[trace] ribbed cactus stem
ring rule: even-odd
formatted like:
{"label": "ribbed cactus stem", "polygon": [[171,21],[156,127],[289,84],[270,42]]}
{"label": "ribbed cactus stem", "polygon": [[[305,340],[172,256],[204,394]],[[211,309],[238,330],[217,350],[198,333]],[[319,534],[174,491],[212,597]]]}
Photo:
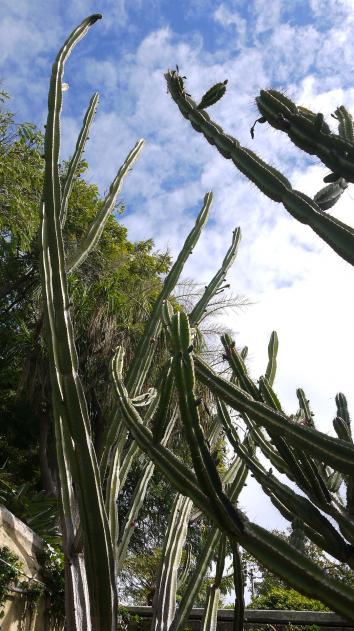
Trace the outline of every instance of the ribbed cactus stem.
{"label": "ribbed cactus stem", "polygon": [[178,578],[178,569],[180,564],[182,552],[186,537],[189,517],[192,506],[192,502],[189,498],[178,494],[176,498],[171,512],[160,563],[157,589],[153,605],[153,618],[151,626],[151,631],[169,631],[171,623],[173,619],[176,607],[176,598]]}
{"label": "ribbed cactus stem", "polygon": [[236,410],[247,414],[257,423],[268,430],[276,432],[280,436],[284,435],[290,443],[343,472],[351,473],[354,462],[354,450],[353,446],[344,441],[330,437],[325,434],[310,427],[303,427],[292,421],[284,414],[274,410],[264,404],[254,400],[248,394],[213,371],[200,357],[196,356],[195,361],[196,374],[203,383],[209,387],[212,392]]}
{"label": "ribbed cactus stem", "polygon": [[[92,630],[97,631],[113,631],[116,626],[116,589],[114,581],[114,559],[95,455],[91,440],[88,414],[83,390],[78,371],[78,362],[71,319],[60,218],[61,195],[58,164],[60,147],[60,116],[62,100],[62,78],[65,62],[72,49],[101,16],[95,15],[83,21],[70,35],[59,52],[53,66],[48,99],[48,114],[45,139],[45,170],[41,212],[41,270],[46,322],[46,339],[51,366],[53,397],[53,408],[57,426],[61,418],[66,439],[73,447],[73,453],[69,453],[68,463],[70,470],[67,475],[75,473],[80,521],[84,543],[84,553],[90,599]],[[57,441],[60,435],[57,431]]]}
{"label": "ribbed cactus stem", "polygon": [[265,376],[269,385],[272,387],[274,382],[275,376],[276,374],[277,364],[276,360],[278,351],[278,337],[276,331],[273,331],[270,338],[268,346],[268,363],[266,371]]}
{"label": "ribbed cactus stem", "polygon": [[244,627],[244,613],[245,609],[244,584],[244,580],[240,552],[238,543],[233,540],[231,542],[233,561],[234,578],[235,600],[234,614],[233,631],[243,631]]}
{"label": "ribbed cactus stem", "polygon": [[256,103],[261,114],[272,126],[285,132],[295,145],[308,153],[316,155],[327,166],[335,173],[337,173],[349,181],[354,182],[354,170],[353,166],[354,152],[354,144],[343,136],[331,133],[330,129],[323,119],[323,115],[317,114],[315,115],[304,108],[299,108],[286,96],[276,90],[262,90],[260,96],[256,98]]}
{"label": "ribbed cactus stem", "polygon": [[218,607],[220,596],[220,588],[224,570],[226,551],[226,537],[224,534],[219,541],[215,574],[214,579],[208,590],[207,600],[201,624],[201,631],[216,631],[217,625],[217,619]]}
{"label": "ribbed cactus stem", "polygon": [[155,304],[151,315],[139,342],[132,362],[129,367],[128,373],[126,379],[126,384],[129,392],[132,396],[140,392],[153,356],[153,351],[151,343],[151,339],[157,339],[161,329],[161,310],[163,302],[167,299],[175,287],[177,283],[186,261],[190,255],[198,240],[202,230],[206,222],[212,201],[212,192],[205,194],[203,206],[197,218],[195,225],[186,240],[175,262],[165,280],[163,288]]}
{"label": "ribbed cactus stem", "polygon": [[[203,134],[209,143],[214,145],[223,157],[232,160],[238,170],[245,174],[259,189],[271,199],[277,202],[282,202],[287,211],[299,221],[310,226],[328,245],[350,264],[354,265],[354,230],[349,226],[321,211],[318,205],[310,198],[304,194],[293,189],[287,178],[277,170],[265,162],[253,152],[246,148],[241,146],[238,140],[223,131],[221,127],[214,122],[204,110],[198,110],[194,101],[186,95],[175,75],[169,71],[165,76],[170,94],[177,104],[183,116],[189,120],[195,130]],[[347,157],[344,161],[353,178],[354,172],[353,161]],[[340,146],[353,149],[349,143],[338,137]],[[351,181],[343,171],[342,176]]]}
{"label": "ribbed cactus stem", "polygon": [[98,93],[95,93],[92,97],[85,115],[82,127],[79,134],[74,154],[70,161],[64,183],[63,190],[60,212],[60,219],[62,227],[64,227],[66,220],[68,204],[74,181],[74,178],[81,159],[88,136],[89,130],[98,106],[99,98]]}
{"label": "ribbed cactus stem", "polygon": [[143,147],[144,140],[140,139],[136,144],[124,161],[110,187],[102,207],[97,214],[89,228],[87,234],[79,243],[73,252],[68,253],[67,268],[68,274],[76,268],[81,265],[97,244],[101,236],[108,219],[114,209],[117,197],[120,191],[125,177],[132,167],[138,158]]}

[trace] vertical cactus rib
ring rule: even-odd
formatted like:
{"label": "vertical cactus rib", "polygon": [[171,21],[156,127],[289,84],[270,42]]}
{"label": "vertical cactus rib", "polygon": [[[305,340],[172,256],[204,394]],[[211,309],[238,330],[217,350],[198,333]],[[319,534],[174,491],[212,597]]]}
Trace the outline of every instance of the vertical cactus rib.
{"label": "vertical cactus rib", "polygon": [[78,364],[70,315],[60,218],[61,196],[58,167],[60,140],[60,115],[62,99],[62,76],[65,62],[72,49],[85,34],[89,28],[101,16],[95,15],[86,19],[73,31],[60,50],[53,66],[48,99],[48,114],[45,139],[45,169],[43,195],[41,207],[41,234],[42,246],[41,267],[43,294],[45,301],[46,323],[46,337],[52,364],[52,373],[55,377],[54,389],[59,395],[53,399],[53,406],[61,404],[59,414],[67,424],[64,431],[68,431],[75,446],[78,496],[80,517],[84,538],[84,552],[90,596],[92,627],[95,631],[115,629],[116,592],[114,583],[113,554],[100,485],[97,466],[89,432],[89,421],[81,383],[78,374]]}
{"label": "vertical cactus rib", "polygon": [[277,366],[276,360],[278,351],[278,337],[276,331],[273,331],[270,338],[268,346],[268,363],[266,371],[265,376],[269,385],[272,387],[274,382]]}
{"label": "vertical cactus rib", "polygon": [[196,356],[194,361],[196,373],[201,381],[210,388],[212,392],[236,410],[247,413],[256,422],[267,429],[277,431],[293,444],[306,452],[345,473],[351,473],[354,463],[354,448],[346,442],[329,436],[310,427],[300,426],[289,419],[286,415],[272,409],[268,406],[252,399],[249,395],[214,372],[200,357]]}
{"label": "vertical cactus rib", "polygon": [[224,281],[227,272],[233,263],[237,255],[238,248],[241,240],[241,232],[240,228],[236,228],[233,233],[232,242],[227,252],[220,268],[211,281],[208,286],[206,286],[203,295],[194,307],[189,315],[189,320],[192,326],[196,326],[199,322],[208,304]]}
{"label": "vertical cactus rib", "polygon": [[189,322],[187,315],[180,311],[172,317],[170,328],[170,334],[173,347],[173,364],[179,400],[179,405],[186,436],[190,449],[195,472],[202,489],[211,500],[220,520],[232,528],[237,527],[241,532],[244,528],[243,519],[227,498],[223,491],[221,481],[217,469],[206,444],[199,420],[198,408],[194,392],[194,372]]}
{"label": "vertical cactus rib", "polygon": [[234,577],[235,601],[234,614],[233,631],[243,631],[244,625],[245,597],[244,599],[244,581],[239,546],[234,540],[231,540],[233,563]]}
{"label": "vertical cactus rib", "polygon": [[84,117],[83,125],[80,131],[76,145],[74,154],[70,161],[64,184],[61,203],[60,214],[60,218],[61,226],[64,227],[67,213],[68,203],[72,189],[75,174],[85,147],[86,142],[88,138],[89,129],[92,122],[98,105],[99,99],[98,93],[95,93],[92,97]]}
{"label": "vertical cactus rib", "polygon": [[90,226],[86,235],[77,246],[74,251],[69,253],[67,263],[67,269],[68,273],[72,272],[76,267],[80,266],[97,244],[100,238],[110,214],[114,208],[117,197],[120,191],[125,177],[138,158],[143,147],[144,140],[140,139],[129,153],[111,185],[102,207],[97,214]]}
{"label": "vertical cactus rib", "polygon": [[209,586],[206,605],[204,609],[204,612],[201,624],[201,631],[216,631],[217,625],[218,606],[220,597],[220,587],[223,575],[226,551],[226,539],[225,535],[222,535],[218,547],[218,549],[215,576],[212,585]]}
{"label": "vertical cactus rib", "polygon": [[[232,160],[238,170],[245,174],[261,191],[274,201],[282,202],[287,211],[299,221],[310,226],[328,245],[350,264],[354,266],[354,229],[328,214],[322,212],[318,205],[306,195],[293,189],[289,181],[278,171],[262,160],[253,152],[241,146],[238,140],[225,133],[221,127],[212,121],[207,113],[202,110],[197,110],[195,102],[185,94],[175,74],[167,72],[165,76],[170,94],[178,106],[183,116],[190,121],[194,129],[203,134],[208,142],[216,147],[223,157]],[[340,164],[341,170],[337,170],[347,181],[354,181],[354,175],[353,158],[343,158],[345,151],[354,152],[353,146],[338,136],[326,153],[337,153],[337,144],[339,144],[343,155],[336,157],[335,165]],[[317,132],[321,134],[321,140],[325,136],[324,132]],[[308,126],[313,124],[308,120]],[[332,138],[331,133],[327,138]]]}
{"label": "vertical cactus rib", "polygon": [[151,626],[151,631],[169,631],[176,607],[176,599],[178,576],[178,568],[180,564],[182,552],[186,537],[189,517],[192,506],[192,500],[178,493],[171,511],[163,548],[159,570],[157,585],[153,606],[153,618]]}
{"label": "vertical cactus rib", "polygon": [[203,206],[197,218],[195,225],[186,240],[182,249],[170,271],[165,279],[163,288],[155,303],[152,313],[147,323],[143,334],[139,342],[132,362],[129,367],[128,373],[126,379],[126,383],[129,394],[133,396],[141,390],[148,369],[152,360],[153,354],[152,346],[150,341],[157,338],[161,329],[161,310],[163,302],[167,299],[177,283],[185,263],[192,251],[198,240],[202,230],[206,222],[213,197],[211,191],[205,195]]}
{"label": "vertical cactus rib", "polygon": [[[202,582],[204,576],[212,560],[213,555],[223,533],[217,527],[213,527],[210,531],[202,550],[197,560],[196,565],[185,589],[180,603],[169,631],[181,631],[188,618],[191,609]],[[247,479],[248,471],[245,465],[237,458],[229,470],[229,476],[225,475],[224,480],[225,486],[227,483],[227,493],[231,502],[235,503]],[[231,480],[228,485],[227,480]]]}

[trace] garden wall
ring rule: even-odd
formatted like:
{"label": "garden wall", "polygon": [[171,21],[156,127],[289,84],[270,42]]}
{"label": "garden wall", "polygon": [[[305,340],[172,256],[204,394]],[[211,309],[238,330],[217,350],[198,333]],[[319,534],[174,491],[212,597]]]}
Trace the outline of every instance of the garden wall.
{"label": "garden wall", "polygon": [[[18,519],[4,507],[0,505],[0,547],[7,546],[18,558],[22,565],[22,571],[28,577],[40,579],[39,566],[36,559],[36,554],[42,549],[43,545],[42,541],[31,529]],[[4,615],[0,620],[0,627],[1,631],[51,631],[46,628],[44,616],[44,599],[39,605],[37,612],[32,616],[29,612],[25,613],[25,608],[26,600],[20,593],[12,592],[5,604]],[[22,580],[26,580],[25,575]]]}

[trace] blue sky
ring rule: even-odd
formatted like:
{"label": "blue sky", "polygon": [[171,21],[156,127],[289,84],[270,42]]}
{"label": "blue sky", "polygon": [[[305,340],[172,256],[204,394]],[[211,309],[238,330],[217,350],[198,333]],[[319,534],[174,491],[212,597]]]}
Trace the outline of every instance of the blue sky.
{"label": "blue sky", "polygon": [[[156,247],[176,255],[201,205],[206,190],[214,190],[214,202],[207,228],[187,266],[185,275],[203,283],[211,277],[228,247],[234,227],[241,226],[243,236],[237,260],[229,277],[233,292],[246,296],[254,305],[225,318],[225,324],[235,332],[237,345],[247,344],[250,350],[250,370],[255,378],[265,371],[269,334],[276,328],[280,337],[279,370],[276,386],[287,412],[296,411],[295,389],[302,386],[311,400],[320,430],[331,431],[335,393],[343,390],[354,408],[352,369],[354,353],[353,330],[353,269],[331,252],[312,231],[293,220],[280,205],[270,201],[184,121],[166,90],[163,73],[177,64],[187,77],[186,88],[196,100],[213,84],[228,78],[227,94],[208,112],[224,129],[285,173],[295,187],[312,196],[321,188],[327,169],[295,148],[280,132],[258,125],[253,142],[248,132],[257,115],[254,99],[262,88],[281,88],[299,104],[324,113],[330,125],[335,122],[329,116],[341,103],[354,112],[354,10],[354,0],[274,0],[228,1],[192,0],[172,3],[166,0],[140,0],[128,3],[116,0],[2,0],[0,8],[0,78],[12,97],[11,106],[19,120],[29,120],[41,126],[45,123],[47,91],[51,65],[57,50],[73,27],[89,14],[101,12],[104,20],[96,23],[68,60],[64,79],[71,86],[65,94],[62,121],[63,158],[71,154],[90,95],[97,89],[102,97],[86,154],[90,167],[89,178],[105,192],[120,165],[138,137],[146,140],[144,151],[125,184],[122,194],[127,210],[122,222],[128,227],[131,240],[154,238]],[[251,482],[242,500],[251,517],[270,527],[281,523]],[[343,221],[353,225],[353,193],[349,187],[332,212]]]}

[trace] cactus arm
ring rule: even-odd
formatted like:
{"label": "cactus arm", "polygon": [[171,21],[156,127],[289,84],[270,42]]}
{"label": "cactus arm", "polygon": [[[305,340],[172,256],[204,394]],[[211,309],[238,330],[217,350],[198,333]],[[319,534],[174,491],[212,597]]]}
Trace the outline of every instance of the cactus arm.
{"label": "cactus arm", "polygon": [[268,364],[266,370],[265,377],[268,383],[272,388],[274,382],[277,366],[277,362],[276,362],[278,350],[278,337],[276,331],[273,331],[270,338],[268,346]]}
{"label": "cactus arm", "polygon": [[241,388],[255,399],[260,399],[258,390],[252,380],[248,375],[247,369],[243,359],[242,359],[241,355],[237,350],[234,342],[228,334],[221,335],[221,341],[225,350],[225,355],[227,359],[235,377],[236,377]]}
{"label": "cactus arm", "polygon": [[115,628],[116,594],[113,571],[113,554],[95,457],[89,433],[89,421],[82,386],[78,376],[78,365],[71,320],[64,261],[64,254],[60,223],[60,209],[61,195],[58,168],[60,141],[60,115],[62,99],[62,75],[66,59],[77,42],[84,36],[88,29],[100,16],[96,15],[85,20],[73,31],[60,50],[53,66],[48,99],[48,114],[45,139],[45,169],[43,193],[41,208],[41,237],[42,241],[41,262],[42,283],[45,306],[46,328],[46,338],[52,363],[52,373],[55,377],[54,389],[59,393],[52,403],[60,407],[59,415],[64,419],[64,431],[69,433],[70,439],[74,442],[78,476],[75,481],[79,490],[78,496],[81,525],[84,536],[84,551],[90,597],[92,623],[95,630]]}
{"label": "cactus arm", "polygon": [[154,472],[155,466],[153,462],[148,462],[145,467],[139,480],[138,481],[134,491],[130,506],[122,527],[122,535],[119,544],[117,554],[117,574],[119,574],[125,561],[128,548],[131,537],[133,534],[139,511],[145,499],[149,482]]}
{"label": "cactus arm", "polygon": [[[276,435],[272,434],[273,441],[289,464],[297,482],[301,488],[316,500],[322,504],[327,504],[331,502],[331,495],[324,480],[317,464],[303,452],[299,450],[290,450],[285,441],[280,442]],[[259,381],[259,387],[262,394],[264,402],[275,409],[282,411],[280,404],[275,394],[265,378],[261,377]],[[308,402],[302,389],[298,389],[297,394],[299,401],[300,407],[304,414],[306,423],[313,426],[312,414]]]}
{"label": "cactus arm", "polygon": [[242,414],[242,418],[245,422],[249,430],[251,435],[255,442],[257,446],[259,446],[263,454],[280,473],[286,474],[289,479],[294,480],[294,476],[289,469],[285,461],[271,445],[269,440],[265,436],[262,430],[251,420],[247,414]]}
{"label": "cactus arm", "polygon": [[266,377],[261,376],[259,379],[259,389],[262,401],[277,410],[282,412],[282,408],[279,400],[273,389],[269,383]]}
{"label": "cactus arm", "polygon": [[181,631],[184,627],[203,579],[210,564],[216,547],[222,535],[221,531],[217,527],[213,527],[210,531],[206,541],[198,558],[194,571],[193,571],[183,595],[180,603],[170,627],[168,631]]}
{"label": "cactus arm", "polygon": [[224,570],[226,550],[226,538],[223,534],[219,542],[215,575],[213,583],[208,590],[207,602],[204,611],[203,617],[201,623],[201,631],[216,631],[217,625],[217,619],[218,607],[220,596],[220,587]]}
{"label": "cactus arm", "polygon": [[67,270],[70,274],[76,267],[80,266],[97,244],[100,238],[109,217],[114,208],[117,197],[120,191],[125,177],[136,161],[140,154],[144,143],[144,140],[139,140],[124,161],[110,187],[108,194],[105,199],[103,205],[92,222],[86,235],[77,246],[74,251],[69,253],[67,259]]}
{"label": "cactus arm", "polygon": [[[213,122],[205,111],[197,111],[195,102],[184,94],[173,74],[169,72],[165,75],[170,93],[177,104],[183,116],[189,120],[196,131],[202,133],[210,144],[214,144],[223,157],[232,160],[238,170],[245,174],[259,189],[271,199],[278,202],[282,202],[287,211],[299,221],[308,225],[335,251],[350,264],[354,265],[354,230],[350,227],[331,216],[322,212],[315,202],[301,192],[292,189],[290,182],[278,171],[263,161],[253,152],[240,146],[239,142],[231,136],[224,133],[221,127]],[[354,172],[352,161],[349,165],[352,173]],[[343,174],[346,179],[351,179]],[[340,138],[341,143],[345,142]]]}
{"label": "cactus arm", "polygon": [[[106,478],[107,468],[110,457],[114,458],[113,451],[116,446],[121,446],[125,444],[126,430],[125,425],[122,417],[116,417],[116,423],[114,424],[108,420],[107,425],[103,434],[103,440],[102,440],[98,451],[99,469],[101,481]],[[121,454],[121,449],[119,449],[119,450]]]}
{"label": "cactus arm", "polygon": [[186,538],[189,516],[192,506],[192,501],[188,497],[178,494],[171,512],[161,557],[157,588],[153,605],[153,618],[151,626],[151,631],[168,631],[172,622],[176,607],[176,597],[178,577],[177,575],[182,553],[182,549]]}
{"label": "cactus arm", "polygon": [[351,115],[344,106],[339,106],[335,111],[335,116],[339,122],[338,127],[338,132],[340,137],[341,137],[350,143],[354,143],[354,136],[353,119]]}
{"label": "cactus arm", "polygon": [[353,604],[354,590],[338,581],[331,580],[323,574],[323,570],[310,560],[299,553],[293,546],[257,525],[252,523],[249,527],[247,540],[239,542],[261,562],[292,585],[296,589],[312,598],[318,598],[332,609],[342,615],[349,621],[354,621]]}
{"label": "cactus arm", "polygon": [[[289,107],[290,100],[286,97],[286,104],[282,94],[274,90],[262,90],[260,96],[256,98],[257,106],[261,114],[272,126],[285,132],[295,145],[306,152],[317,156],[328,167],[349,181],[354,181],[354,171],[352,162],[354,158],[354,144],[343,135],[332,134],[328,126],[324,123],[322,115],[309,115],[305,108],[297,108],[294,103]],[[343,120],[340,118],[340,127]]]}
{"label": "cactus arm", "polygon": [[[276,395],[265,378],[261,377],[259,381],[259,390],[248,375],[245,364],[242,359],[229,335],[224,335],[220,338],[225,348],[226,356],[240,387],[254,399],[259,400],[262,398],[266,404],[275,409],[281,411],[281,405]],[[282,459],[287,462],[288,468],[290,469],[302,488],[309,489],[310,485],[308,480],[303,471],[295,455],[282,436],[277,435],[277,433],[270,431],[270,435]]]}
{"label": "cactus arm", "polygon": [[[162,382],[160,389],[160,394],[152,403],[147,412],[143,424],[151,426],[153,435],[156,442],[160,442],[163,436],[169,421],[168,410],[173,387],[173,374],[171,370],[170,361],[163,368],[161,372],[165,373]],[[140,451],[139,447],[134,440],[129,446],[122,460],[121,471],[121,488],[122,488],[133,463]],[[177,405],[172,412],[172,416],[176,421],[177,415]]]}
{"label": "cactus arm", "polygon": [[[352,442],[351,421],[346,398],[343,393],[338,393],[335,398],[337,409],[337,414],[338,418],[333,421],[334,428],[338,436],[343,438],[349,442]],[[350,474],[345,477],[346,491],[346,507],[348,512],[351,517],[354,517],[354,474]]]}
{"label": "cactus arm", "polygon": [[181,416],[191,453],[194,469],[201,487],[210,498],[219,517],[225,524],[229,523],[237,526],[242,531],[244,527],[242,518],[223,492],[220,478],[215,464],[207,447],[203,432],[200,426],[198,409],[194,392],[194,372],[190,331],[188,317],[182,311],[172,317],[170,328],[170,334],[173,347],[173,362]]}
{"label": "cactus arm", "polygon": [[119,525],[118,516],[117,499],[120,486],[119,474],[120,468],[120,453],[118,449],[116,449],[112,456],[112,460],[110,470],[107,481],[106,490],[106,509],[109,525],[110,534],[113,547],[113,552],[115,556],[115,573],[118,574],[117,561],[117,545],[119,533]]}
{"label": "cactus arm", "polygon": [[[138,518],[140,509],[145,499],[150,480],[154,472],[155,466],[153,462],[148,462],[142,473],[134,491],[130,506],[122,528],[122,535],[119,544],[117,554],[117,572],[118,574],[125,560],[128,547],[131,537],[134,531],[134,525]],[[161,441],[161,445],[165,446],[169,439],[177,417],[175,413],[170,418]]]}
{"label": "cactus arm", "polygon": [[131,403],[128,394],[127,390],[123,382],[121,371],[121,366],[124,354],[123,348],[119,348],[111,364],[111,370],[112,378],[116,391],[118,402],[124,416],[126,424],[141,450],[147,453],[149,457],[162,471],[165,476],[173,483],[175,487],[181,494],[188,495],[193,501],[198,506],[213,519],[214,515],[211,505],[207,497],[200,489],[197,479],[192,471],[180,462],[174,455],[174,454],[161,444],[157,444],[153,439],[151,431],[145,427],[137,411]]}
{"label": "cactus arm", "polygon": [[343,178],[339,178],[334,182],[329,184],[318,191],[315,195],[313,199],[322,211],[327,211],[337,203],[348,186],[347,181]]}
{"label": "cactus arm", "polygon": [[230,418],[225,415],[223,417],[225,431],[230,442],[238,455],[245,463],[263,489],[268,495],[272,494],[285,506],[291,506],[291,520],[294,514],[298,515],[309,527],[320,534],[324,539],[324,549],[339,560],[343,562],[350,560],[351,550],[344,540],[326,517],[305,497],[298,494],[285,484],[281,482],[270,472],[266,472],[261,464],[254,456],[250,458],[245,449],[240,443],[236,431],[231,422]]}
{"label": "cactus arm", "polygon": [[99,96],[96,92],[92,97],[85,115],[83,123],[76,145],[74,154],[70,162],[64,184],[61,203],[60,214],[60,219],[62,228],[65,226],[68,204],[68,203],[72,189],[75,174],[85,146],[88,136],[89,130],[95,114],[99,100]]}
{"label": "cactus arm", "polygon": [[203,295],[194,307],[189,315],[189,319],[192,326],[196,326],[199,322],[208,304],[213,297],[223,281],[224,282],[226,273],[233,263],[236,257],[241,237],[241,232],[240,228],[236,228],[233,233],[232,242],[229,249],[226,254],[222,264],[220,268],[211,281],[208,286],[206,286]]}
{"label": "cactus arm", "polygon": [[[204,576],[211,562],[215,550],[222,535],[221,531],[217,527],[213,527],[210,531],[203,548],[197,560],[195,568],[191,575],[172,623],[169,631],[181,631],[188,617],[196,596],[200,588]],[[248,470],[238,457],[230,468],[234,471],[230,476],[230,480],[238,464],[237,475],[227,487],[227,492],[231,501],[235,503],[246,481],[248,474]]]}
{"label": "cactus arm", "polygon": [[315,457],[327,463],[340,471],[352,473],[354,461],[354,450],[353,446],[344,441],[330,437],[323,433],[310,427],[303,427],[290,420],[286,415],[272,409],[262,403],[253,400],[249,395],[214,372],[200,357],[196,356],[194,360],[196,373],[200,380],[214,393],[236,410],[249,414],[252,419],[269,430],[285,436],[291,443]]}
{"label": "cactus arm", "polygon": [[186,550],[185,559],[183,565],[183,566],[178,576],[177,586],[177,590],[180,591],[185,584],[189,573],[191,568],[192,554],[191,549],[191,545],[187,543]]}
{"label": "cactus arm", "polygon": [[306,423],[310,426],[314,427],[313,414],[310,407],[309,400],[307,399],[303,389],[299,388],[296,390],[296,394],[299,402],[299,406],[300,410],[302,410],[304,414],[304,419]]}
{"label": "cactus arm", "polygon": [[200,489],[195,476],[174,457],[172,453],[160,444],[157,448],[152,439],[152,434],[143,424],[134,406],[130,404],[126,389],[120,376],[120,353],[115,359],[115,368],[113,372],[113,378],[117,391],[119,403],[125,414],[126,421],[129,428],[139,445],[160,468],[164,474],[168,478],[178,491],[189,496],[226,534],[230,535],[230,527],[232,525],[234,537],[244,547],[274,572],[292,584],[295,588],[309,596],[321,599],[336,611],[348,619],[353,621],[353,613],[352,604],[354,596],[354,590],[343,585],[337,581],[329,580],[317,566],[310,560],[305,558],[294,548],[271,533],[243,518],[245,527],[243,532],[240,532],[238,519],[233,525],[220,519],[209,499]]}
{"label": "cactus arm", "polygon": [[294,449],[294,454],[307,480],[308,492],[309,495],[312,500],[323,505],[327,505],[331,503],[332,498],[317,463],[304,452],[296,449]]}
{"label": "cactus arm", "polygon": [[[291,509],[280,501],[275,494],[269,492],[268,494],[273,505],[278,509],[282,516],[290,522],[293,520],[294,514]],[[309,527],[308,524],[304,523],[304,530],[306,535],[309,539],[323,550],[325,550],[326,546],[326,542],[325,538],[316,531]]]}
{"label": "cactus arm", "polygon": [[157,338],[161,329],[161,311],[163,302],[167,299],[177,283],[186,261],[197,242],[208,216],[209,209],[212,202],[212,192],[205,194],[203,206],[198,216],[194,227],[188,236],[180,253],[165,280],[163,288],[158,298],[155,303],[153,310],[136,350],[132,363],[130,365],[126,379],[126,383],[129,394],[133,395],[141,390],[144,381],[153,356],[151,340]]}
{"label": "cactus arm", "polygon": [[338,393],[335,398],[337,409],[337,415],[343,419],[349,427],[350,429],[350,425],[351,421],[348,409],[347,402],[345,395],[342,393]]}
{"label": "cactus arm", "polygon": [[234,575],[235,603],[234,613],[233,630],[236,631],[243,631],[244,627],[244,613],[245,609],[244,588],[244,581],[241,560],[238,543],[233,540],[231,542],[232,550]]}
{"label": "cactus arm", "polygon": [[174,382],[174,376],[172,368],[172,360],[170,360],[164,368],[164,373],[161,385],[161,392],[158,405],[155,413],[151,420],[153,436],[157,443],[160,441],[164,433],[168,420],[168,413],[170,406],[172,397]]}

